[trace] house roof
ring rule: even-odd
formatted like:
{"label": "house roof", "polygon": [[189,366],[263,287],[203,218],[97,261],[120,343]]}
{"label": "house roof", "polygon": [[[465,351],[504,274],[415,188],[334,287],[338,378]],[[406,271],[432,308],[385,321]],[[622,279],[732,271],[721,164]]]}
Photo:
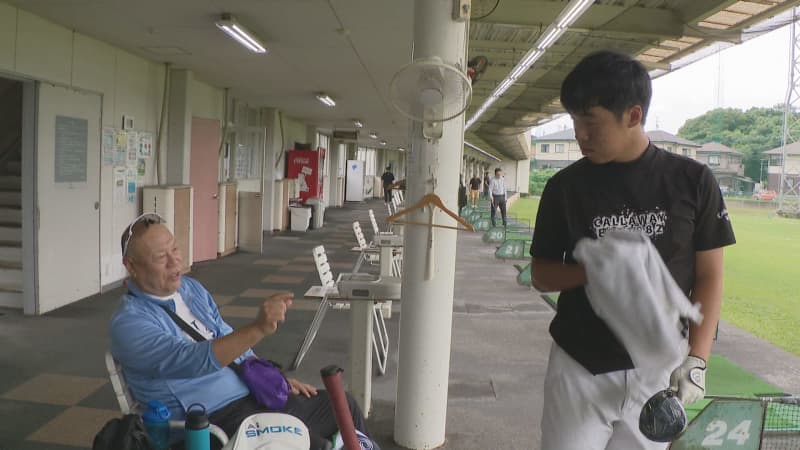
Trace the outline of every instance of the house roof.
{"label": "house roof", "polygon": [[684,138],[672,134],[665,131],[659,130],[654,130],[646,132],[652,142],[664,142],[696,147],[700,147],[700,145],[694,142]]}
{"label": "house roof", "polygon": [[[786,153],[790,155],[800,155],[800,141],[794,143],[786,145]],[[774,155],[778,155],[782,154],[782,149],[780,146],[775,148],[768,151],[764,152],[764,154]]]}
{"label": "house roof", "polygon": [[[665,131],[657,130],[647,132],[648,137],[654,142],[664,142],[696,147],[700,147],[700,145],[692,141],[672,134]],[[533,137],[532,142],[560,141],[575,141],[574,129],[567,129],[557,132],[548,134],[538,137]]]}
{"label": "house roof", "polygon": [[743,153],[737,151],[720,143],[716,142],[710,142],[702,145],[703,146],[696,151],[699,153],[718,153],[733,154],[743,156]]}
{"label": "house roof", "polygon": [[533,137],[532,140],[533,142],[546,141],[575,141],[574,129],[567,129],[553,133],[552,133],[538,137]]}

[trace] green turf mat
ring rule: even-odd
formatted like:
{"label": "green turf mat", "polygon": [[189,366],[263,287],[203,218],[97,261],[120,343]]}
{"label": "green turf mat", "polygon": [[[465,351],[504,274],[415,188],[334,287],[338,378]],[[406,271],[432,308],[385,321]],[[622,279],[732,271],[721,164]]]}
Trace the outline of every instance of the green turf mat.
{"label": "green turf mat", "polygon": [[[756,394],[779,395],[782,391],[777,387],[761,379],[722,356],[714,354],[709,360],[706,378],[706,395],[730,396],[739,397],[756,397]],[[702,409],[706,407],[710,400],[702,400],[686,407],[688,417],[691,421]]]}

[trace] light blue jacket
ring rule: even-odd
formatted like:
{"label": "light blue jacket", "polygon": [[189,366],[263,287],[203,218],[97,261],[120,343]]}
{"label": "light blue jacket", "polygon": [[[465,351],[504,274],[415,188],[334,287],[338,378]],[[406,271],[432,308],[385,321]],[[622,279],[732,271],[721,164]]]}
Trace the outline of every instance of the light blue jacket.
{"label": "light blue jacket", "polygon": [[[196,342],[187,336],[159,305],[164,304],[175,312],[175,303],[171,299],[165,302],[151,297],[140,290],[130,279],[127,294],[122,297],[118,308],[111,319],[111,353],[122,366],[123,373],[133,396],[139,402],[143,404],[151,400],[158,400],[169,406],[173,419],[179,420],[185,418],[185,410],[193,403],[201,403],[209,414],[231,402],[247,395],[249,390],[232,369],[220,365],[213,352],[211,341]],[[191,312],[218,337],[230,334],[233,330],[220,316],[218,309],[210,294],[199,282],[183,276],[178,290]],[[252,349],[248,349],[236,362],[253,355]]]}

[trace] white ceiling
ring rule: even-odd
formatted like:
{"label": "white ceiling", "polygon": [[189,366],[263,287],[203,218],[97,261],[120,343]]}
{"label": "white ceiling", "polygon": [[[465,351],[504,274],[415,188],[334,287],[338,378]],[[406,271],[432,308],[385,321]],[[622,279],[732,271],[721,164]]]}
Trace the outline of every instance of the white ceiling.
{"label": "white ceiling", "polygon": [[[353,127],[351,118],[359,118],[366,124],[363,143],[378,144],[366,135],[373,130],[389,142],[388,147],[407,146],[407,121],[388,103],[388,84],[395,71],[410,61],[413,24],[413,2],[380,0],[172,0],[165,1],[149,0],[122,1],[116,0],[7,0],[12,4],[82,33],[110,43],[152,60],[171,62],[174,66],[193,70],[196,78],[218,87],[231,87],[231,94],[253,105],[275,107],[289,115],[327,129]],[[261,38],[270,51],[267,55],[252,54],[217,29],[214,23],[222,13],[230,13],[242,24]],[[336,108],[328,108],[315,99],[314,92],[323,91],[337,100]],[[162,55],[163,47],[177,48],[180,54]]]}
{"label": "white ceiling", "polygon": [[[362,143],[378,146],[366,135],[374,130],[393,147],[407,145],[408,123],[388,102],[388,88],[392,75],[411,60],[413,21],[413,0],[166,0],[5,0],[45,18],[148,58],[193,70],[195,77],[218,87],[230,87],[233,95],[253,105],[275,107],[292,116],[325,129],[352,128],[352,118],[359,118],[366,123]],[[477,121],[466,137],[489,151],[511,159],[527,159],[528,152],[518,135],[561,110],[557,100],[561,80],[580,58],[592,51],[606,47],[634,55],[664,52],[666,39],[695,39],[692,45],[663,57],[644,56],[652,69],[671,70],[675,62],[718,41],[741,42],[742,30],[800,3],[795,0],[597,0],[559,41]],[[466,115],[468,119],[566,5],[566,0],[472,0],[474,17],[470,25],[470,54],[489,57],[489,69],[474,86],[472,104]],[[222,13],[232,14],[266,43],[270,54],[259,55],[248,52],[213,26]],[[315,99],[314,92],[325,91],[337,101],[336,108],[327,108]],[[178,54],[163,56],[164,47]],[[734,25],[718,24],[734,20]]]}

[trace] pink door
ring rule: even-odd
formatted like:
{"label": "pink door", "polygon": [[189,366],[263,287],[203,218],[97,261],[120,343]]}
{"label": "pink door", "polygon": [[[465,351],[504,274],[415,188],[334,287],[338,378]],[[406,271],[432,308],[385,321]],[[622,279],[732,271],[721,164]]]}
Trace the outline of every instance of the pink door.
{"label": "pink door", "polygon": [[221,138],[220,127],[220,122],[216,120],[193,117],[192,123],[190,172],[190,183],[193,187],[193,262],[215,259],[217,255],[218,225],[218,152]]}

